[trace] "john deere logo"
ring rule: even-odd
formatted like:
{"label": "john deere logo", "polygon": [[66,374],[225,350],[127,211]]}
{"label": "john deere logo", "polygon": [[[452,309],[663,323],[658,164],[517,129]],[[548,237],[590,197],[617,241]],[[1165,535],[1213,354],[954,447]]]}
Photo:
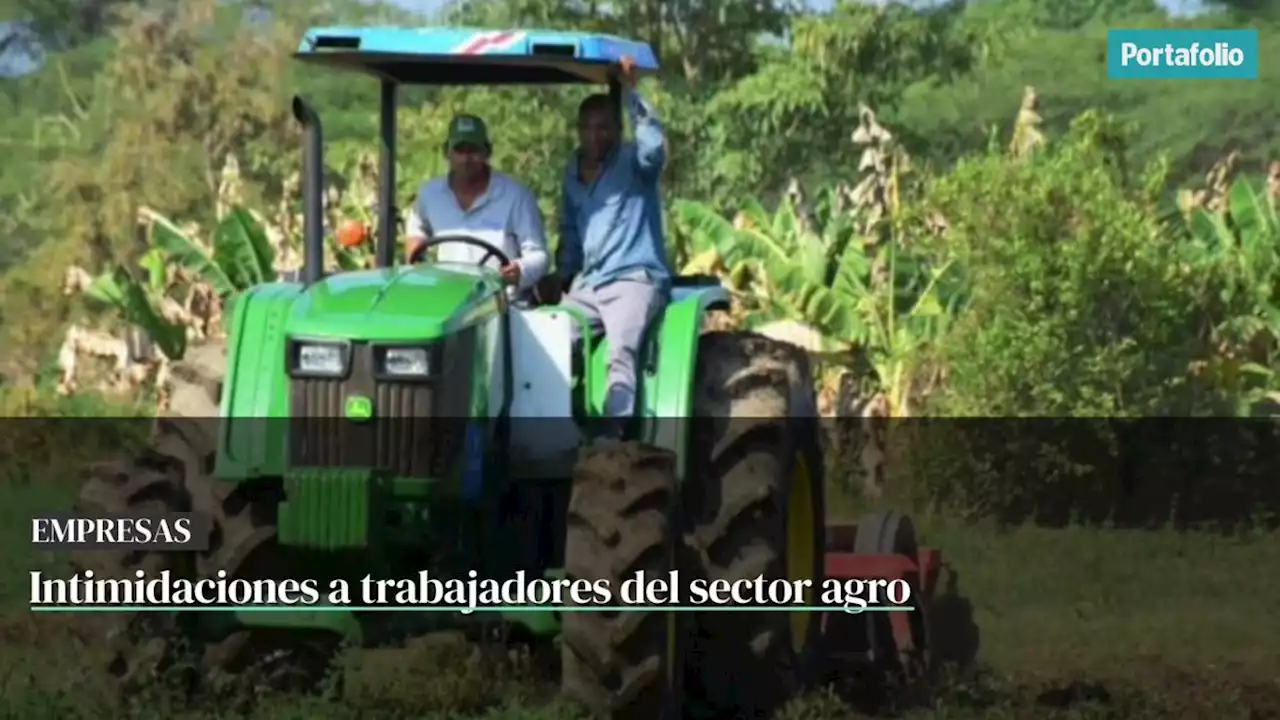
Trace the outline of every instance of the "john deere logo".
{"label": "john deere logo", "polygon": [[373,417],[373,404],[370,398],[363,396],[348,396],[345,402],[345,416],[350,420],[359,422],[368,420]]}

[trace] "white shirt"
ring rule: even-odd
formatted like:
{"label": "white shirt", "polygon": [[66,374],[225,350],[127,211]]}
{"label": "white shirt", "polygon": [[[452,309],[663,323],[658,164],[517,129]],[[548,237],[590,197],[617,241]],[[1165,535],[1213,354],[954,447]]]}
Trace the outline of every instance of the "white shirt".
{"label": "white shirt", "polygon": [[[521,270],[518,290],[525,290],[535,285],[546,273],[549,263],[543,218],[533,194],[527,187],[503,173],[491,171],[488,189],[474,202],[470,209],[464,211],[449,186],[447,176],[433,179],[423,184],[418,193],[414,212],[409,214],[406,224],[406,235],[411,238],[428,238],[454,234],[470,235],[503,251]],[[459,243],[445,243],[438,247],[438,261],[478,264],[487,252],[483,248]],[[500,270],[501,261],[491,254],[485,265]]]}

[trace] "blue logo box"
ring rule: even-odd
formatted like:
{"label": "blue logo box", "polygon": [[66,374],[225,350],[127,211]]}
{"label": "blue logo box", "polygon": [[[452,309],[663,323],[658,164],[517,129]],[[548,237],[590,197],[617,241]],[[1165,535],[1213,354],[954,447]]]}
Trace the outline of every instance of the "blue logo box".
{"label": "blue logo box", "polygon": [[1109,30],[1107,38],[1107,59],[1108,77],[1115,79],[1258,79],[1258,32],[1254,30],[1144,30]]}

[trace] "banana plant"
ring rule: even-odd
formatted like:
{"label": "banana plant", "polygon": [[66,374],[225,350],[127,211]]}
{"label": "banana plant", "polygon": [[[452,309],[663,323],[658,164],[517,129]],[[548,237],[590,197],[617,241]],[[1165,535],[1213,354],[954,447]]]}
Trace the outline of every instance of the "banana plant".
{"label": "banana plant", "polygon": [[150,225],[150,247],[137,262],[139,274],[122,265],[117,265],[95,278],[85,290],[89,299],[113,308],[121,319],[146,333],[167,357],[176,361],[184,355],[187,342],[186,327],[167,319],[160,309],[173,289],[175,276],[171,270],[177,267],[196,282],[207,284],[225,301],[244,289],[275,280],[274,253],[264,229],[246,209],[234,207],[215,228],[210,249],[204,248],[169,219],[149,211],[143,212]]}
{"label": "banana plant", "polygon": [[837,213],[826,213],[811,227],[792,204],[785,203],[773,214],[756,202],[748,202],[734,221],[727,220],[708,205],[681,200],[674,208],[678,224],[687,229],[689,249],[703,253],[701,257],[712,257],[737,276],[758,278],[761,283],[758,300],[761,308],[748,319],[756,325],[778,320],[796,320],[812,327],[822,336],[826,349],[838,350],[853,343],[860,334],[856,297],[837,292],[832,286],[839,263],[845,261],[844,255],[859,244],[851,218]]}
{"label": "banana plant", "polygon": [[837,269],[848,253],[858,253],[869,241],[857,234],[853,216],[839,211],[833,191],[828,191],[816,203],[811,216],[807,218],[792,202],[785,202],[772,214],[752,200],[743,208],[733,240],[721,247],[728,263],[757,262],[774,292],[768,297],[771,319],[787,318],[802,321],[822,334],[827,351],[839,351],[856,342],[860,333],[856,299],[836,291],[832,286]]}
{"label": "banana plant", "polygon": [[758,324],[760,314],[767,304],[770,293],[767,279],[759,263],[727,260],[721,248],[732,244],[736,231],[734,225],[706,205],[694,202],[677,200],[672,207],[671,225],[674,240],[673,257],[681,275],[714,275],[736,298],[735,312],[749,324]]}
{"label": "banana plant", "polygon": [[837,272],[832,288],[838,296],[856,298],[857,335],[853,339],[867,362],[874,370],[881,392],[885,393],[891,416],[910,416],[912,400],[920,390],[916,384],[922,373],[923,351],[946,332],[964,297],[952,291],[947,283],[954,263],[949,260],[937,267],[930,267],[902,253],[896,243],[891,242],[878,249],[877,257],[888,266],[882,286],[878,287],[873,270],[876,264],[860,253],[848,253]]}
{"label": "banana plant", "polygon": [[238,207],[232,209],[214,229],[211,249],[207,250],[166,218],[155,214],[151,215],[151,241],[153,248],[163,251],[168,262],[183,268],[199,281],[212,287],[218,295],[224,298],[259,284],[274,282],[277,278],[275,267],[275,254],[264,229],[246,209]]}
{"label": "banana plant", "polygon": [[[822,339],[824,359],[851,363],[856,354],[872,366],[895,414],[907,412],[920,350],[941,333],[960,300],[943,281],[952,266],[931,267],[901,251],[893,240],[883,243],[859,234],[855,217],[842,209],[834,190],[819,197],[808,216],[787,201],[773,214],[752,201],[732,223],[705,205],[684,201],[675,206],[678,223],[690,231],[689,248],[705,248],[727,267],[763,279],[763,297],[759,298],[761,309],[747,318],[749,327],[780,320],[797,321],[813,329]],[[887,274],[878,273],[877,268],[887,266]]]}
{"label": "banana plant", "polygon": [[1210,289],[1216,291],[1216,297],[1205,298],[1219,308],[1219,317],[1210,335],[1218,352],[1207,362],[1207,374],[1219,388],[1240,398],[1240,411],[1247,412],[1262,401],[1280,401],[1280,299],[1276,284],[1280,274],[1280,220],[1275,201],[1266,191],[1263,181],[1240,176],[1228,188],[1225,209],[1215,212],[1202,207],[1191,208],[1187,218],[1186,231],[1191,243],[1190,265],[1212,271],[1201,274],[1224,280]]}
{"label": "banana plant", "polygon": [[[149,277],[146,283],[141,282],[121,266],[95,278],[85,290],[86,295],[94,301],[113,308],[121,319],[146,333],[167,357],[177,359],[183,357],[187,342],[186,327],[166,320],[158,310],[155,302],[157,282],[162,291],[164,279],[156,277],[154,259],[149,268]],[[164,265],[160,264],[160,272],[164,273]]]}

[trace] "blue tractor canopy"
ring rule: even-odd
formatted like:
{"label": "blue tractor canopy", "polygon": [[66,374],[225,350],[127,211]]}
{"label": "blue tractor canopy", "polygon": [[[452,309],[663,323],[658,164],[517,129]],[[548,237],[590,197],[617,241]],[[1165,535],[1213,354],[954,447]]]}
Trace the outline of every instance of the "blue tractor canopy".
{"label": "blue tractor canopy", "polygon": [[656,73],[659,64],[650,45],[609,35],[541,30],[490,30],[467,28],[336,27],[311,28],[306,32],[295,55],[300,60],[363,73],[397,84],[432,85],[575,84],[604,84],[610,80],[610,69],[626,55],[632,58],[639,73]]}

